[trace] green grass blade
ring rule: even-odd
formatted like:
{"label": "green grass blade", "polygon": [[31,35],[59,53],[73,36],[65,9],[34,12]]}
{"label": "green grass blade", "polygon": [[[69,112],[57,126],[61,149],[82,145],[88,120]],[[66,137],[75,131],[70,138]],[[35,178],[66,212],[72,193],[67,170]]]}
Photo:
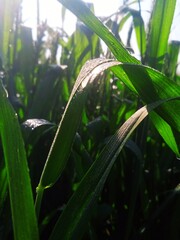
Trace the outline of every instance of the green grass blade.
{"label": "green grass blade", "polygon": [[178,57],[180,49],[180,41],[171,41],[168,47],[168,62],[166,67],[165,65],[165,72],[171,79],[175,79],[176,77],[176,72],[178,64]]}
{"label": "green grass blade", "polygon": [[21,134],[21,132],[16,114],[9,103],[5,90],[3,88],[2,84],[0,84],[0,131],[5,161],[8,183],[10,198],[12,217],[13,222],[14,238],[17,240],[27,239],[26,240],[38,239],[38,231],[34,205],[32,192],[27,163],[26,159],[26,155],[23,140]]}
{"label": "green grass blade", "polygon": [[156,68],[157,69],[162,69],[160,68],[163,62],[164,57],[167,52],[168,44],[168,40],[172,23],[175,8],[176,4],[176,0],[170,0],[172,1],[164,0],[156,0],[154,5],[150,22],[150,26],[148,44],[148,61],[152,67]]}
{"label": "green grass blade", "polygon": [[[155,100],[168,98],[176,96],[180,96],[180,87],[174,82],[161,73],[151,68],[143,66],[138,65],[134,68],[132,64],[124,64],[117,67],[113,67],[113,72],[126,83],[126,79],[127,75],[129,78],[128,80],[133,84],[142,99],[147,103],[149,103]],[[179,112],[176,110],[180,108],[180,104],[179,100],[174,102],[170,102],[165,104],[164,106],[157,110],[157,112],[160,116],[151,113],[151,119],[157,130],[163,138],[164,140],[177,156],[179,156],[179,150],[171,127],[176,128],[179,132],[180,130]],[[126,76],[117,70],[121,67],[120,66],[124,69],[127,74]]]}
{"label": "green grass blade", "polygon": [[[144,102],[147,104],[157,100],[180,96],[180,86],[173,81],[168,78],[163,74],[149,67],[148,67],[141,65],[125,64],[123,64],[119,66],[114,68],[116,74],[118,68],[122,67],[126,74],[127,74],[124,79],[124,75],[119,76],[122,80],[126,79],[127,76]],[[180,109],[180,102],[178,101],[174,101],[173,103],[169,102],[163,105],[163,107],[158,108],[157,113],[167,121],[172,127],[178,129],[176,130],[180,131],[180,122],[179,113],[176,109]]]}
{"label": "green grass blade", "polygon": [[106,69],[115,65],[119,64],[119,62],[111,60],[105,59],[96,59],[86,63],[82,69],[72,91],[71,95],[67,104],[65,111],[61,120],[53,142],[43,171],[41,177],[39,184],[37,188],[37,196],[36,203],[37,215],[39,212],[40,204],[43,190],[53,185],[60,176],[66,165],[71,149],[72,144],[78,127],[81,119],[81,116],[86,99],[87,94],[89,88],[98,75],[99,74]]}
{"label": "green grass blade", "polygon": [[117,59],[118,60],[122,62],[126,62],[139,63],[139,61],[135,58],[129,54],[129,53],[124,47],[115,37],[108,29],[90,10],[82,1],[78,0],[74,1],[75,0],[57,0],[61,3],[72,12],[83,22],[93,31],[104,41]]}
{"label": "green grass blade", "polygon": [[162,100],[143,107],[133,114],[119,129],[116,133],[110,140],[105,147],[101,153],[99,157],[92,165],[82,180],[76,192],[72,196],[54,228],[52,235],[50,236],[50,240],[56,240],[60,235],[62,239],[66,240],[71,239],[81,239],[83,234],[83,230],[87,224],[87,220],[91,214],[93,205],[97,199],[102,189],[110,171],[116,159],[127,140],[132,133],[136,128],[149,113],[150,112],[165,101]]}
{"label": "green grass blade", "polygon": [[176,155],[178,158],[180,155],[179,150],[173,133],[172,129],[169,124],[165,121],[158,115],[154,112],[153,111],[150,115],[152,121],[159,133],[163,138],[164,140],[167,144],[172,150]]}
{"label": "green grass blade", "polygon": [[132,9],[129,9],[130,12],[133,18],[134,26],[134,28],[136,35],[137,42],[138,46],[141,56],[144,56],[146,49],[146,34],[145,30],[144,23],[142,16],[141,17],[140,12]]}
{"label": "green grass blade", "polygon": [[8,186],[7,178],[6,169],[2,161],[1,160],[0,167],[0,215],[3,208],[4,202],[6,198],[7,194]]}

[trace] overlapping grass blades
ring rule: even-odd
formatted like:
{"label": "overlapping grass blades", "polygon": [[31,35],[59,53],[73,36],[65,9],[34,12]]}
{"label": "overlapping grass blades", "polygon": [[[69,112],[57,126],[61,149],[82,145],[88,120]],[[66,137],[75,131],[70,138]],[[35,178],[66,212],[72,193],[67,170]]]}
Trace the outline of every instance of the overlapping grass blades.
{"label": "overlapping grass blades", "polygon": [[[169,184],[169,178],[178,181],[178,168],[174,160],[179,156],[178,138],[180,129],[179,108],[180,87],[176,82],[176,68],[179,46],[177,42],[169,47],[167,42],[176,1],[167,1],[157,0],[152,13],[148,36],[148,43],[145,42],[145,27],[140,11],[140,0],[139,11],[126,8],[127,14],[122,21],[122,25],[132,15],[142,62],[151,66],[144,66],[128,52],[118,39],[102,23],[80,0],[58,0],[66,7],[76,14],[88,27],[78,22],[76,31],[69,37],[61,34],[59,41],[62,47],[61,63],[67,67],[67,72],[59,66],[46,64],[38,65],[38,60],[47,61],[40,56],[43,33],[39,37],[38,43],[34,45],[29,28],[17,26],[15,33],[3,32],[11,26],[9,20],[13,21],[14,15],[10,16],[6,8],[0,27],[2,42],[0,48],[3,52],[2,58],[4,65],[10,36],[15,37],[15,44],[12,48],[17,58],[13,58],[9,55],[8,63],[12,63],[5,71],[0,61],[0,70],[3,75],[8,75],[2,78],[9,92],[9,98],[19,115],[20,121],[30,122],[30,131],[34,137],[30,140],[25,138],[34,193],[38,182],[36,202],[36,212],[38,216],[45,201],[50,209],[46,211],[43,207],[40,217],[40,234],[46,234],[46,227],[52,231],[54,224],[62,209],[64,209],[49,239],[80,239],[89,224],[90,229],[97,230],[89,220],[92,212],[99,217],[99,208],[96,213],[92,211],[95,202],[98,208],[104,203],[113,209],[110,218],[120,217],[121,213],[126,215],[122,231],[123,239],[143,237],[143,226],[149,226],[144,230],[148,233],[148,228],[152,223],[151,215],[156,217],[159,225],[159,212],[165,212],[168,198],[160,196],[178,185],[175,181]],[[0,85],[0,123],[1,143],[4,155],[0,164],[1,196],[0,212],[10,199],[11,203],[13,226],[15,239],[38,239],[38,232],[29,174],[26,161],[26,157],[17,116],[9,103],[2,85]],[[156,140],[157,134],[152,125],[148,126],[148,132],[142,133],[138,127],[138,133],[132,136],[131,142],[135,148],[133,156],[123,149],[123,154],[119,154],[130,135],[148,114],[164,141],[160,138]],[[87,59],[99,57],[103,54],[98,36],[105,42],[117,60],[98,58],[87,62],[81,70],[68,101],[69,93],[80,70]],[[178,226],[177,222],[179,210],[178,203],[178,187],[173,196],[177,198],[170,231],[173,237],[178,238]],[[61,117],[53,142],[50,141],[54,135],[54,129],[49,128],[47,136],[41,131],[33,132],[32,122],[39,121],[40,125],[45,123],[55,127]],[[60,183],[53,188],[57,196],[58,205],[51,204],[47,195],[44,196],[44,201],[41,207],[41,202],[44,190],[53,186],[61,176]],[[59,201],[59,196],[64,196],[64,192],[55,188],[64,185],[62,180],[67,173],[69,191],[64,202]],[[115,175],[115,187],[106,182],[111,170],[110,178]],[[140,140],[145,142],[145,148],[137,141],[137,137],[140,132]],[[102,231],[107,231],[107,236],[113,237],[113,231],[109,233],[105,226]],[[137,205],[141,208],[142,213],[136,214],[135,210]],[[2,224],[1,230],[9,224],[10,215],[8,221]],[[142,157],[143,162],[136,162],[138,154]],[[164,59],[167,52],[169,61],[166,66]],[[112,220],[111,226],[116,232],[117,227]],[[6,198],[8,185],[11,198]],[[151,67],[152,66],[165,73],[167,77]],[[53,61],[49,59],[49,63],[55,62],[55,55],[53,51]],[[5,234],[11,234],[11,229],[5,230]],[[164,142],[168,144],[174,153],[167,148]],[[133,114],[143,104],[148,104]],[[126,208],[119,211],[119,204]],[[101,74],[109,68],[113,71]],[[34,179],[34,168],[38,173]],[[48,157],[46,154],[52,142]],[[56,44],[51,47],[56,48],[58,44],[56,38]],[[136,224],[137,216],[141,223]],[[49,225],[52,218],[53,226]],[[159,45],[159,38],[163,44]],[[101,131],[103,127],[107,132]],[[114,134],[116,128],[120,129]],[[43,160],[47,157],[45,165]],[[86,159],[91,160],[86,164]],[[64,105],[68,102],[64,111]],[[120,223],[117,218],[117,226]],[[11,6],[10,1],[6,3]],[[86,166],[83,168],[84,161]],[[5,18],[6,22],[2,24]],[[83,120],[81,116],[83,111]]]}
{"label": "overlapping grass blades", "polygon": [[[141,98],[146,102],[144,103],[150,103],[153,98],[157,99],[157,93],[161,88],[166,96],[165,98],[176,96],[180,94],[180,90],[179,86],[173,83],[167,78],[165,76],[161,78],[160,76],[161,74],[152,69],[145,68],[141,66],[132,67],[133,72],[130,71],[126,72],[126,67],[131,68],[130,66],[124,65],[125,67],[124,69],[116,68],[112,69],[115,74],[133,91],[139,94]],[[62,4],[70,10],[80,19],[92,30],[97,33],[100,38],[103,39],[116,58],[118,60],[123,63],[125,62],[137,64],[140,64],[140,62],[130,55],[127,50],[125,50],[121,43],[117,40],[114,36],[93,14],[85,5],[84,3],[79,0],[75,2],[71,0],[66,1],[62,0],[59,0]],[[164,114],[162,109],[159,114],[169,123],[173,123],[173,127],[175,127],[179,132],[179,122],[177,116],[178,115],[173,103],[169,103]],[[165,32],[166,40],[169,33],[172,22],[172,17],[174,13],[174,9],[176,1],[169,3],[171,6],[168,5],[167,1],[161,1],[160,6],[157,2],[159,11],[165,9],[167,14],[169,14],[168,23],[168,28],[163,28]],[[152,13],[152,19],[157,18],[156,25],[161,25],[163,19],[157,17],[158,13],[155,7]],[[164,52],[167,47],[167,41],[165,41],[165,46],[164,44],[162,48]],[[176,102],[176,107],[180,108],[180,101]],[[172,89],[166,94],[166,90],[172,87]],[[153,44],[151,43],[153,40],[149,38],[149,44]],[[166,136],[163,136],[163,133],[161,132],[162,137],[167,140]],[[131,74],[130,79],[127,75]],[[155,59],[159,57],[158,56],[154,56]],[[152,91],[148,90],[150,86]],[[154,38],[158,37],[158,35],[155,35]],[[162,85],[165,84],[166,88]],[[159,95],[160,99],[162,97]],[[133,73],[136,71],[136,74]],[[151,73],[151,76],[148,75]],[[168,115],[168,118],[165,116]],[[159,44],[157,40],[157,44]],[[141,80],[139,80],[139,76]],[[174,120],[175,114],[176,116]],[[138,81],[140,82],[136,83]]]}
{"label": "overlapping grass blades", "polygon": [[57,240],[59,235],[63,240],[77,239],[81,239],[89,217],[91,215],[93,206],[103,188],[104,184],[115,161],[126,142],[129,137],[136,128],[150,112],[163,103],[168,100],[161,100],[141,108],[130,117],[119,129],[109,141],[105,147],[100,154],[98,158],[92,165],[82,180],[77,190],[71,198],[68,203],[65,209],[59,219],[55,227],[51,236],[50,235],[50,240]]}
{"label": "overlapping grass blades", "polygon": [[[129,79],[141,97],[144,102],[150,103],[154,100],[164,99],[173,97],[180,96],[180,86],[166,77],[166,76],[159,72],[151,68],[140,65],[127,64],[123,64],[122,67],[126,73]],[[178,131],[180,131],[180,127],[179,114],[176,109],[180,107],[180,101],[176,101],[172,103],[169,102],[162,107],[158,108],[157,111],[160,116],[152,114],[151,118],[157,129],[165,141],[178,156],[179,153],[176,141],[172,140],[173,139],[167,137],[166,132],[169,132],[170,136],[174,136],[172,129],[168,127],[167,123],[170,123],[171,126]],[[118,73],[119,69],[114,67],[114,71],[126,84],[126,78]],[[164,131],[160,130],[160,125],[164,126]],[[157,118],[159,123],[157,125]],[[172,147],[172,142],[174,143]],[[166,128],[167,125],[167,130]]]}
{"label": "overlapping grass blades", "polygon": [[97,59],[89,61],[85,64],[80,73],[77,79],[68,102],[62,118],[61,120],[53,142],[43,170],[39,184],[37,188],[37,194],[36,205],[37,213],[39,213],[39,210],[42,196],[44,189],[49,187],[53,185],[61,175],[61,174],[65,167],[70,153],[72,144],[78,127],[81,119],[81,115],[85,104],[89,88],[93,82],[102,71],[110,67],[120,64],[119,62],[107,59]]}
{"label": "overlapping grass blades", "polygon": [[90,10],[83,2],[79,0],[75,1],[71,0],[57,0],[61,3],[67,8],[71,11],[83,22],[94,32],[104,41],[117,59],[118,60],[122,62],[126,62],[139,63],[139,61],[131,55],[130,54],[125,48],[115,37],[100,20],[96,17],[94,15]]}
{"label": "overlapping grass blades", "polygon": [[155,1],[150,21],[149,32],[148,36],[147,49],[147,58],[146,60],[148,61],[149,65],[159,70],[162,70],[162,67],[164,62],[165,54],[167,53],[168,45],[168,40],[171,28],[173,18],[176,4],[176,0],[169,1],[160,0],[156,1]]}
{"label": "overlapping grass blades", "polygon": [[[150,68],[138,65],[126,64],[122,64],[116,61],[105,59],[95,59],[86,63],[81,72],[75,84],[65,111],[58,129],[42,174],[40,182],[37,189],[37,199],[36,204],[37,212],[39,213],[42,195],[45,188],[52,186],[60,176],[67,163],[71,147],[81,116],[82,111],[86,100],[89,87],[97,77],[99,73],[109,67],[115,69],[122,68],[126,73],[138,91],[143,91],[144,96],[148,97],[145,101],[150,102],[155,99],[158,103],[152,105],[150,108],[152,110],[156,107],[164,102],[162,99],[168,96],[171,98],[175,98],[180,96],[178,89],[172,87],[168,92],[161,91],[162,87],[155,91],[157,88],[155,84],[153,86],[152,82],[157,80],[160,82],[166,82],[166,77]],[[71,239],[72,236],[65,235],[77,230],[70,230],[72,226],[79,228],[80,224],[83,218],[76,217],[76,224],[69,216],[71,211],[75,211],[72,215],[77,215],[77,213],[82,211],[73,205],[78,202],[73,199],[72,202],[73,203],[72,207],[67,206],[67,209],[63,215],[61,224],[65,223],[61,229],[63,231],[59,233],[59,224],[52,239],[56,239],[58,234],[65,236],[64,239]],[[75,198],[80,198],[80,196],[85,196],[79,206],[87,203],[86,209],[89,204],[88,200],[95,201],[89,197],[95,193],[95,186],[97,186],[97,195],[99,194],[108,175],[110,169],[106,171],[103,167],[102,173],[104,173],[106,177],[99,176],[98,181],[104,183],[100,185],[100,189],[97,182],[92,185],[92,178],[90,181],[89,174],[87,178],[86,187],[91,185],[92,189],[88,189],[87,193],[91,195],[88,196],[84,195],[85,184],[80,194],[77,190],[77,195]],[[174,138],[169,140],[166,136],[166,141],[170,141],[171,147],[178,156],[179,154],[177,145]],[[122,147],[134,128],[131,129],[131,124],[128,124],[126,132],[127,138],[122,139]],[[113,156],[117,157],[114,148],[109,150],[108,160]],[[105,156],[103,155],[98,162],[95,168],[96,170],[102,161],[105,164],[104,160]],[[148,113],[145,107],[139,112],[145,117]],[[169,136],[173,134],[169,126],[163,125],[164,129],[169,131]],[[136,118],[132,117],[130,121],[135,120],[132,124],[140,124]],[[177,114],[173,118],[176,123],[179,124],[179,120]],[[146,84],[141,80],[148,73]],[[152,94],[148,94],[151,88],[153,89]],[[122,133],[122,129],[125,130],[123,125],[120,132],[120,136]],[[158,121],[163,121],[159,124],[163,124],[164,120],[158,119]],[[164,112],[168,112],[166,108],[164,108]],[[93,169],[91,174],[96,173]],[[135,75],[131,74],[136,71]],[[152,78],[148,78],[149,74]],[[172,102],[176,105],[176,101]],[[136,81],[138,76],[139,81]],[[167,135],[167,132],[164,133]]]}
{"label": "overlapping grass blades", "polygon": [[38,231],[36,218],[33,198],[32,193],[31,185],[27,163],[25,150],[20,128],[17,117],[17,115],[12,108],[7,98],[7,93],[0,82],[0,131],[3,149],[6,169],[7,175],[10,198],[12,216],[13,224],[14,237],[16,240],[25,239],[30,240],[34,239],[38,239]]}

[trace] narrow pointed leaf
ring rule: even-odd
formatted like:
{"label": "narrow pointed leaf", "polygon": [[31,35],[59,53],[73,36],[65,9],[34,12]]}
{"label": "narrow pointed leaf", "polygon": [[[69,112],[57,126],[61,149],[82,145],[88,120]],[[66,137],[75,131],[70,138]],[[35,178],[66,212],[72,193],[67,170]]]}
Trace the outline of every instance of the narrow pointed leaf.
{"label": "narrow pointed leaf", "polygon": [[20,128],[16,114],[12,108],[7,98],[6,92],[3,88],[2,84],[0,84],[0,132],[2,143],[5,161],[7,176],[10,198],[12,216],[13,224],[14,237],[16,240],[27,239],[27,240],[38,239],[38,231],[33,198],[30,179],[29,174],[27,163],[25,150]]}
{"label": "narrow pointed leaf", "polygon": [[179,150],[177,145],[176,140],[171,127],[167,122],[162,119],[159,115],[154,112],[153,111],[150,115],[152,121],[159,133],[163,138],[166,143],[172,150],[176,155],[178,158],[180,155]]}
{"label": "narrow pointed leaf", "polygon": [[172,79],[174,79],[176,76],[176,72],[178,64],[178,59],[180,47],[180,41],[171,41],[168,47],[168,63],[165,70],[167,75]]}
{"label": "narrow pointed leaf", "polygon": [[156,68],[159,69],[162,64],[164,57],[167,52],[168,42],[169,35],[171,27],[174,14],[174,12],[176,4],[176,0],[170,0],[172,1],[164,0],[156,0],[154,5],[152,14],[150,22],[150,30],[148,42],[148,54],[151,66]]}
{"label": "narrow pointed leaf", "polygon": [[136,37],[139,50],[141,54],[141,56],[143,56],[146,50],[146,34],[145,30],[144,23],[142,16],[141,17],[140,12],[132,9],[129,10],[133,18],[135,33],[136,33]]}

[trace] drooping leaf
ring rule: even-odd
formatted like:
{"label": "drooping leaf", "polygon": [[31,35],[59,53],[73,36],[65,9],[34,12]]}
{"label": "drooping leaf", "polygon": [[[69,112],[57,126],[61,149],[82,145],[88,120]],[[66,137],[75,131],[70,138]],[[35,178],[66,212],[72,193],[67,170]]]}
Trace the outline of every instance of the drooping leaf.
{"label": "drooping leaf", "polygon": [[127,140],[132,133],[136,128],[149,113],[158,106],[164,102],[163,100],[144,106],[136,112],[124,123],[110,140],[102,151],[98,159],[93,163],[88,171],[82,180],[77,190],[73,195],[66,206],[66,207],[56,224],[51,236],[50,235],[50,240],[56,240],[60,235],[62,239],[81,239],[83,234],[83,230],[87,224],[87,221],[91,215],[92,208],[100,193],[112,167],[115,161]]}
{"label": "drooping leaf", "polygon": [[[136,65],[136,67],[132,64],[123,64],[115,68],[114,69],[116,74],[117,69],[121,67],[122,67],[131,82],[142,99],[147,104],[157,100],[180,96],[180,86],[173,81],[171,80],[163,74],[149,67],[148,67],[141,65]],[[179,112],[176,110],[180,108],[180,103],[179,101],[175,101],[173,102],[169,102],[163,105],[163,107],[158,108],[158,114],[164,118],[170,125],[180,131],[180,127]],[[119,76],[125,83],[126,78],[124,78],[124,75]]]}
{"label": "drooping leaf", "polygon": [[72,144],[79,124],[81,119],[81,115],[83,110],[84,105],[86,101],[88,90],[91,85],[100,73],[110,67],[120,64],[119,62],[113,60],[105,59],[96,59],[89,61],[85,64],[80,73],[77,79],[68,102],[62,118],[61,120],[53,142],[43,171],[41,177],[37,190],[36,208],[38,213],[39,211],[42,194],[45,188],[52,186],[60,176],[66,165],[71,149]]}

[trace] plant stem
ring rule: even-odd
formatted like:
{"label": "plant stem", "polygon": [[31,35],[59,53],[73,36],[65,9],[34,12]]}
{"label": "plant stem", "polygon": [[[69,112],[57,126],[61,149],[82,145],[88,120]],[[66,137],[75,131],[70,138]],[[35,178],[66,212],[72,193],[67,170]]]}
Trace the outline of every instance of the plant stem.
{"label": "plant stem", "polygon": [[44,191],[44,188],[43,187],[39,187],[38,185],[36,192],[37,190],[37,193],[35,203],[35,209],[37,217],[37,219],[39,219],[39,215],[41,206],[42,199]]}

